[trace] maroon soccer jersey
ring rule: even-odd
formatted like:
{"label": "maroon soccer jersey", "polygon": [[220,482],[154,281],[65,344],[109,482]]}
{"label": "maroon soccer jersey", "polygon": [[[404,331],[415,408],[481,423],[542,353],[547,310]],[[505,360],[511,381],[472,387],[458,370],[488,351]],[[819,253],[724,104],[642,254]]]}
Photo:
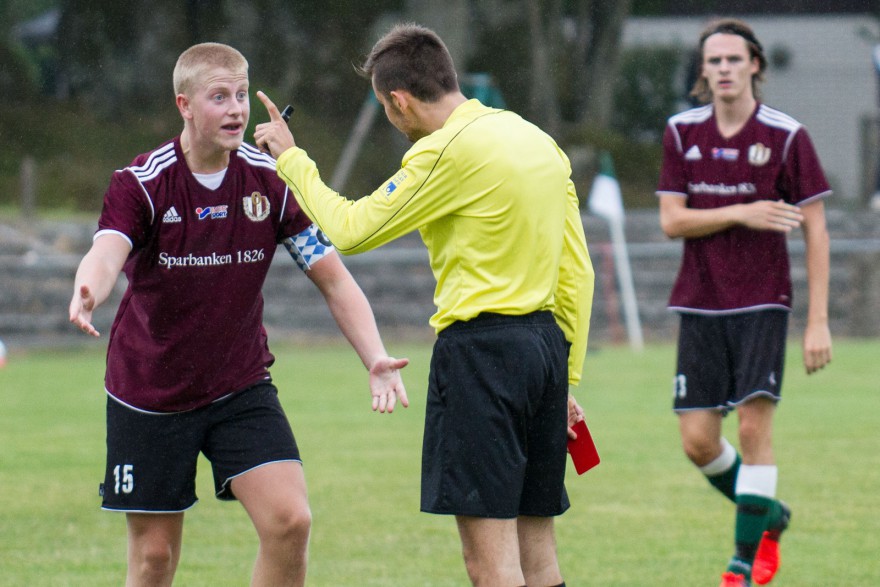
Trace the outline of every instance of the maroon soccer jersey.
{"label": "maroon soccer jersey", "polygon": [[110,332],[105,383],[108,394],[127,404],[143,410],[162,412],[181,411],[196,408],[269,377],[268,369],[273,360],[262,323],[263,301],[261,290],[279,240],[299,233],[311,223],[276,175],[274,159],[245,144],[232,154],[223,182],[215,191],[205,187],[190,173],[177,138],[146,154],[138,156],[130,166],[114,173],[104,201],[96,238],[107,231],[120,234],[130,241],[133,248],[123,268],[129,283]]}
{"label": "maroon soccer jersey", "polygon": [[[712,105],[689,110],[670,118],[663,139],[664,157],[657,194],[674,194],[686,198],[688,208],[708,209],[765,199],[800,205],[831,194],[811,140],[802,125],[788,115],[760,103],[753,115],[739,133],[729,139],[720,136]],[[670,297],[669,307],[673,310],[708,314],[737,312],[772,308],[791,309],[792,291],[786,238],[783,233],[753,230],[741,225],[705,237],[685,239],[682,264]]]}

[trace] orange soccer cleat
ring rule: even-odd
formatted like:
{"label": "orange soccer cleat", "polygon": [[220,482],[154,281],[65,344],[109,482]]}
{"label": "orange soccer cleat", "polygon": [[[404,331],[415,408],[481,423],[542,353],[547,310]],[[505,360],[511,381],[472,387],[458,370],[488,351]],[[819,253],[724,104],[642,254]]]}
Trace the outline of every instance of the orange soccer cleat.
{"label": "orange soccer cleat", "polygon": [[783,531],[787,528],[791,517],[791,510],[785,503],[780,502],[782,511],[779,522],[773,527],[764,532],[755,555],[752,571],[752,578],[757,585],[764,585],[771,582],[780,566],[779,542]]}
{"label": "orange soccer cleat", "polygon": [[743,574],[738,574],[730,571],[723,573],[720,587],[750,587],[750,583]]}
{"label": "orange soccer cleat", "polygon": [[765,531],[762,536],[758,549],[755,556],[753,567],[752,576],[756,584],[763,585],[770,583],[774,577],[780,565],[779,544],[780,533],[771,531]]}

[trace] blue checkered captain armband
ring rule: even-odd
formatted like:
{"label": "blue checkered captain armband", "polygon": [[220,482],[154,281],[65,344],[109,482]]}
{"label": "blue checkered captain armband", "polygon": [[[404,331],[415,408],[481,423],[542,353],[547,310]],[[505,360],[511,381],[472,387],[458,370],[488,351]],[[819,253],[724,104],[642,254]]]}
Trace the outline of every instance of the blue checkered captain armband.
{"label": "blue checkered captain armband", "polygon": [[297,235],[285,239],[281,242],[285,247],[300,269],[304,271],[309,271],[316,262],[330,253],[334,250],[333,245],[322,231],[314,224],[313,224]]}

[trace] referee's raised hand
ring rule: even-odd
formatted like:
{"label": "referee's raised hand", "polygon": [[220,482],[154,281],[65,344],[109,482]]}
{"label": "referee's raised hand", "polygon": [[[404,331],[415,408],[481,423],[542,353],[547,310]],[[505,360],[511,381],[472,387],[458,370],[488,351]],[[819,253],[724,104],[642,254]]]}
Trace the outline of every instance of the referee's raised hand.
{"label": "referee's raised hand", "polygon": [[295,146],[295,142],[286,122],[277,107],[263,91],[257,91],[256,95],[264,105],[269,115],[269,122],[261,123],[255,127],[254,136],[255,145],[263,152],[268,153],[277,158],[288,149]]}

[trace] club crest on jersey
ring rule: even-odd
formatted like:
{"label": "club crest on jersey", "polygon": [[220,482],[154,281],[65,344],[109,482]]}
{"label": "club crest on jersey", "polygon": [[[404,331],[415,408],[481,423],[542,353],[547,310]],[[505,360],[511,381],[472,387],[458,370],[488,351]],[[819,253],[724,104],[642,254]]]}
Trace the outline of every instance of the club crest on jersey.
{"label": "club crest on jersey", "polygon": [[734,161],[738,160],[739,154],[739,150],[732,148],[720,148],[716,147],[712,149],[712,158],[715,160]]}
{"label": "club crest on jersey", "polygon": [[761,143],[751,145],[748,151],[748,160],[751,165],[756,166],[763,166],[769,161],[771,154],[771,149]]}
{"label": "club crest on jersey", "polygon": [[246,215],[251,221],[261,221],[268,217],[270,210],[270,204],[269,199],[258,192],[253,192],[250,196],[243,198],[243,208]]}

